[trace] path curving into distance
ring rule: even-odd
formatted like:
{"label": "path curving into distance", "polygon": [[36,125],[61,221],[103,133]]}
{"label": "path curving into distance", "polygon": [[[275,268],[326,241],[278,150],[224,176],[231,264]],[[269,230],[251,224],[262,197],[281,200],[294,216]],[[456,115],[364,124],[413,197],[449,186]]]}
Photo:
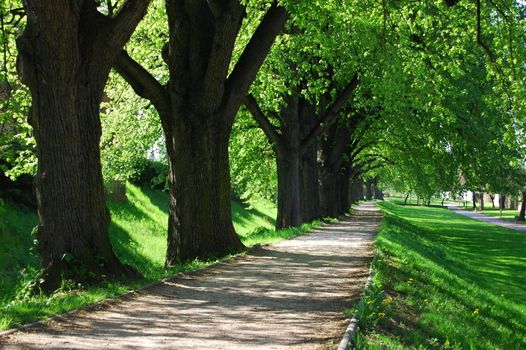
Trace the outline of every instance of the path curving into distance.
{"label": "path curving into distance", "polygon": [[515,223],[515,222],[502,219],[496,217],[492,217],[482,214],[475,212],[464,210],[454,205],[449,205],[447,208],[461,215],[477,220],[485,222],[507,228],[517,231],[522,232],[526,232],[526,225],[522,223]]}
{"label": "path curving into distance", "polygon": [[253,250],[245,256],[197,272],[176,277],[141,292],[129,299],[91,311],[80,311],[59,321],[48,321],[45,326],[35,327],[0,338],[0,348],[11,349],[324,349],[337,346],[347,326],[347,321],[341,312],[355,299],[359,297],[369,273],[369,265],[373,256],[373,240],[381,219],[381,214],[372,203],[364,203],[356,208],[352,215],[337,223],[326,225],[306,235]]}

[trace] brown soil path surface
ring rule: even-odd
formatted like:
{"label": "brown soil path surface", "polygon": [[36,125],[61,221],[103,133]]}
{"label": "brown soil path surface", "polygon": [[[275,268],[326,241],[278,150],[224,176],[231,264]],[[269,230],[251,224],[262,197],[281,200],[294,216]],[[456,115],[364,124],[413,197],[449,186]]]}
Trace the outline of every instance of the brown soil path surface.
{"label": "brown soil path surface", "polygon": [[0,347],[7,349],[328,349],[337,345],[348,323],[342,312],[360,293],[367,278],[373,253],[373,239],[382,216],[372,203],[365,203],[356,208],[353,215],[340,222],[324,226],[307,235],[253,250],[245,256],[190,274],[177,277],[141,292],[129,299],[94,311],[81,311],[60,321],[50,321],[43,327],[37,327],[0,338]]}

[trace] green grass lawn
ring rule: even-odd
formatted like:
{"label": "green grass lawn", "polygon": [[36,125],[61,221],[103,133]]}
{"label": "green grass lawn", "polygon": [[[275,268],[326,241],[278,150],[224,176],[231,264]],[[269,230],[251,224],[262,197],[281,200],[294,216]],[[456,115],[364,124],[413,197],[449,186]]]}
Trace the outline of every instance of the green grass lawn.
{"label": "green grass lawn", "polygon": [[[167,193],[144,189],[128,184],[127,189],[128,203],[108,203],[113,218],[110,227],[110,238],[116,254],[124,262],[133,266],[144,275],[144,279],[137,281],[115,281],[95,286],[86,287],[67,283],[56,293],[52,295],[31,296],[30,292],[38,269],[38,256],[32,249],[33,239],[30,233],[37,222],[36,213],[0,199],[0,329],[7,329],[16,324],[30,322],[51,315],[81,307],[145,284],[174,274],[178,272],[194,270],[217,262],[194,261],[183,265],[168,269],[163,266],[166,252],[166,235],[168,216]],[[276,209],[273,203],[262,199],[248,204],[232,201],[232,213],[234,225],[243,242],[248,246],[259,243],[267,243],[292,237],[308,230],[320,223],[306,224],[302,228],[274,231]]]}
{"label": "green grass lawn", "polygon": [[381,230],[377,237],[377,258],[375,262],[376,273],[371,291],[357,308],[366,318],[360,329],[369,329],[365,336],[359,334],[356,339],[357,348],[376,349],[526,349],[526,234],[466,218],[445,209],[424,207],[404,206],[386,202],[380,205],[385,214]]}

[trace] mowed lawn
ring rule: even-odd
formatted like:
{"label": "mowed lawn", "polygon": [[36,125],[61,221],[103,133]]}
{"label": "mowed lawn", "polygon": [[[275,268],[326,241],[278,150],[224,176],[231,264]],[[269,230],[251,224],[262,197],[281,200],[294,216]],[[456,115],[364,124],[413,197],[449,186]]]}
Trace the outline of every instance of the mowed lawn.
{"label": "mowed lawn", "polygon": [[358,348],[379,349],[526,349],[526,234],[472,220],[441,208],[406,206],[385,202],[380,205],[385,214],[381,230],[377,237],[377,248],[378,254],[375,266],[377,272],[373,284],[377,290],[383,290],[377,321],[369,331],[356,339]]}

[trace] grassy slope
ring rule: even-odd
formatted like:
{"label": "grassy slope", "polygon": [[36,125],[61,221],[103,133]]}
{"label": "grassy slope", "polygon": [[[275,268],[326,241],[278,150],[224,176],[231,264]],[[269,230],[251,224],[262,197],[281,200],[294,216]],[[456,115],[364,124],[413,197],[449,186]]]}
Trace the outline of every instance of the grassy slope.
{"label": "grassy slope", "polygon": [[[97,287],[79,288],[75,285],[65,284],[62,290],[51,296],[25,297],[30,289],[31,278],[35,275],[38,262],[37,256],[29,253],[32,242],[31,231],[37,221],[35,213],[0,200],[0,329],[6,329],[18,323],[26,323],[53,314],[81,307],[138,286],[152,280],[159,279],[181,271],[187,271],[203,267],[214,262],[195,261],[170,269],[165,269],[163,265],[166,251],[166,229],[168,217],[167,196],[164,192],[144,190],[129,184],[128,193],[129,203],[108,203],[113,217],[110,229],[110,237],[115,250],[120,259],[136,268],[145,276],[144,280],[132,282],[108,282]],[[305,225],[300,229],[290,229],[277,232],[273,230],[276,210],[274,205],[267,201],[256,201],[249,206],[236,202],[232,203],[234,226],[246,245],[270,242],[291,237],[310,229],[313,225]]]}
{"label": "grassy slope", "polygon": [[377,349],[526,349],[526,234],[513,231],[466,218],[444,209],[421,207],[406,207],[386,202],[382,207],[386,215],[377,239],[378,256],[375,266],[377,273],[373,282],[385,290],[381,305],[383,310],[375,329],[359,342],[359,347]]}

